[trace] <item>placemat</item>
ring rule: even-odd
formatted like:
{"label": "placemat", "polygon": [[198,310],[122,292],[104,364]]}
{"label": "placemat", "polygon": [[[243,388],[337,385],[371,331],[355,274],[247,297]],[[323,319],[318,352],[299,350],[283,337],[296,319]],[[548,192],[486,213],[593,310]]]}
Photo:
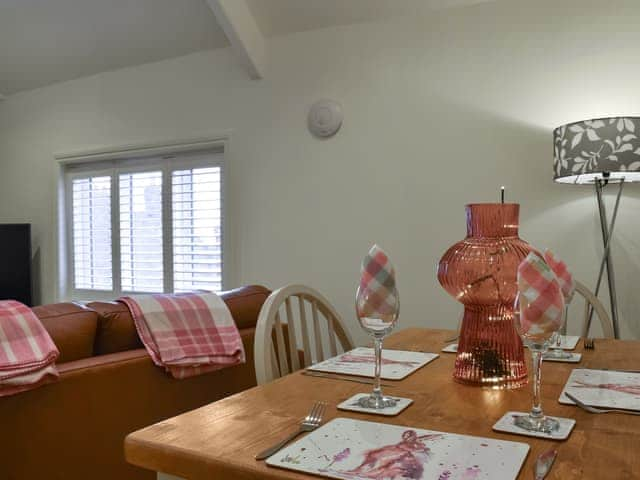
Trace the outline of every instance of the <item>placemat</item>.
{"label": "placemat", "polygon": [[564,387],[559,399],[559,403],[572,405],[575,403],[564,395],[567,391],[584,403],[591,406],[607,408],[617,408],[631,410],[640,410],[640,373],[628,372],[622,372],[610,370],[574,369]]}
{"label": "placemat", "polygon": [[[375,357],[373,348],[359,347],[308,367],[309,370],[361,376],[373,378]],[[382,366],[381,379],[398,380],[403,379],[439,356],[438,354],[420,352],[384,349],[382,353]]]}
{"label": "placemat", "polygon": [[336,418],[267,459],[268,465],[331,478],[344,479],[369,478],[403,478],[445,480],[511,480],[516,479],[529,449],[527,444],[384,424],[341,418]]}

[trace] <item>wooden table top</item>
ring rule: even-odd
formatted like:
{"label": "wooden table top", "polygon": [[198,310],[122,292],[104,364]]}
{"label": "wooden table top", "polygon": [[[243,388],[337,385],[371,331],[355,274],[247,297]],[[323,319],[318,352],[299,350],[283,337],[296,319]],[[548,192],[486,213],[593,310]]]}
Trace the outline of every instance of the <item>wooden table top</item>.
{"label": "wooden table top", "polygon": [[[532,447],[518,478],[530,480],[535,457],[554,446],[560,452],[548,479],[623,479],[640,478],[640,457],[637,453],[640,439],[640,416],[613,414],[589,414],[576,407],[559,404],[557,400],[572,368],[601,368],[640,369],[640,342],[597,339],[595,350],[583,352],[581,341],[575,351],[584,353],[581,364],[544,362],[542,378],[543,407],[546,414],[577,419],[577,423],[568,440],[561,442],[493,432],[491,427],[507,410],[528,411],[531,406],[531,386],[516,390],[491,390],[457,384],[452,379],[455,354],[441,353],[440,357],[400,382],[384,381],[395,385],[386,393],[414,399],[414,404],[396,417],[388,417],[336,410],[336,405],[357,393],[370,391],[370,385],[301,375],[297,372],[266,385],[257,387],[132,433],[125,440],[125,457],[131,463],[151,470],[164,472],[192,480],[231,479],[301,479],[318,478],[267,466],[253,458],[255,454],[275,443],[295,429],[314,401],[326,401],[329,405],[325,418],[346,417],[440,431],[528,443]],[[385,347],[440,353],[445,338],[452,336],[453,331],[410,328],[394,333],[385,342]]]}

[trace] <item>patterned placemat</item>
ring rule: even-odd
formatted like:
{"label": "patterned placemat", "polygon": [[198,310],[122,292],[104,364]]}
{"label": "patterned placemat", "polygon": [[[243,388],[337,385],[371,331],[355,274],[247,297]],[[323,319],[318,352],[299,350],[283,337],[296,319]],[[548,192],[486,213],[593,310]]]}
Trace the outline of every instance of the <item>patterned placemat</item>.
{"label": "patterned placemat", "polygon": [[579,336],[569,336],[561,335],[561,343],[559,347],[559,348],[567,350],[571,350],[575,349],[580,338]]}
{"label": "patterned placemat", "polygon": [[640,411],[640,373],[609,370],[574,369],[568,379],[559,398],[560,403],[572,405],[575,403],[564,395],[568,392],[587,405],[606,408],[616,408]]}
{"label": "patterned placemat", "polygon": [[[375,357],[373,348],[359,347],[308,367],[309,370],[369,377],[373,378]],[[438,357],[438,354],[421,352],[384,349],[382,355],[382,367],[381,378],[391,380],[401,380]]]}
{"label": "patterned placemat", "polygon": [[518,475],[529,449],[527,444],[515,442],[432,431],[415,428],[362,421],[344,418],[336,418],[270,457],[267,461],[268,465],[331,478],[343,479],[370,478],[389,479],[394,478],[448,480],[515,480]]}

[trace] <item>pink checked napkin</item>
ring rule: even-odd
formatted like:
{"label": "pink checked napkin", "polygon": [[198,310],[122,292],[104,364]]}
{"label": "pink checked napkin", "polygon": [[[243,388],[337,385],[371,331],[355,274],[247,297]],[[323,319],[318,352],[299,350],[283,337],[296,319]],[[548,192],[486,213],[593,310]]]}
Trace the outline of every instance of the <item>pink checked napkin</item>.
{"label": "pink checked napkin", "polygon": [[518,288],[520,293],[521,315],[520,323],[524,334],[528,337],[533,338],[537,337],[544,338],[550,333],[557,331],[561,327],[564,304],[564,298],[557,277],[547,263],[536,253],[532,252],[520,264],[518,270]]}
{"label": "pink checked napkin", "polygon": [[562,290],[566,303],[570,302],[573,296],[575,289],[575,284],[572,275],[564,262],[554,256],[554,254],[549,250],[544,251],[544,259],[553,271],[555,274]]}
{"label": "pink checked napkin", "polygon": [[368,316],[385,315],[393,315],[397,301],[398,293],[396,287],[395,270],[387,255],[378,245],[374,245],[365,257],[363,261],[361,270],[360,291],[359,295],[368,297],[365,308],[366,311],[360,313]]}

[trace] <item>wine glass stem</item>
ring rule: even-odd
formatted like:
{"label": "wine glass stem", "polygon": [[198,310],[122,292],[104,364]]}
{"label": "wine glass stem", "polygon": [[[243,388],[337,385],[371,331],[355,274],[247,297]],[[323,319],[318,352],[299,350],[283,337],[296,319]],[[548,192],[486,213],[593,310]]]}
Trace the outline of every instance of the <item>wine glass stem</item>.
{"label": "wine glass stem", "polygon": [[373,395],[381,398],[382,394],[380,383],[381,372],[382,362],[382,344],[383,338],[376,335],[374,338],[375,362],[375,368],[374,373],[375,375]]}
{"label": "wine glass stem", "polygon": [[543,416],[543,413],[541,405],[541,368],[543,359],[542,350],[532,349],[533,383],[533,407],[530,415],[535,418],[539,418]]}

